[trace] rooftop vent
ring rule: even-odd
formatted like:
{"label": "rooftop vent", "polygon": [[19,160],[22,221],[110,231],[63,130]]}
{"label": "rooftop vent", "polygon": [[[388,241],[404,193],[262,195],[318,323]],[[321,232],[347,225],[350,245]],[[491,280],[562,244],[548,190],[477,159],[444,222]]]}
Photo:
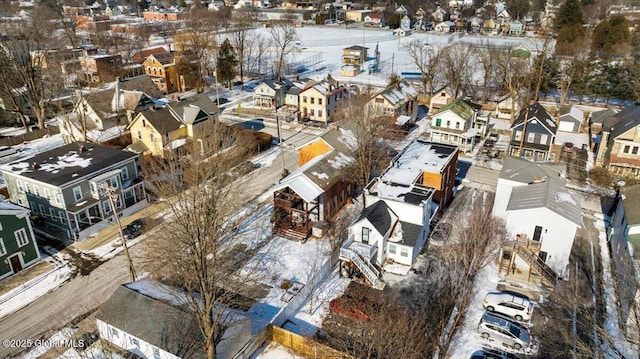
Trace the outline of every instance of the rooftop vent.
{"label": "rooftop vent", "polygon": [[84,153],[86,150],[86,149],[84,145],[80,145],[78,150],[79,150],[80,153]]}
{"label": "rooftop vent", "polygon": [[31,163],[31,168],[34,169],[38,169],[40,167],[38,162],[35,161]]}

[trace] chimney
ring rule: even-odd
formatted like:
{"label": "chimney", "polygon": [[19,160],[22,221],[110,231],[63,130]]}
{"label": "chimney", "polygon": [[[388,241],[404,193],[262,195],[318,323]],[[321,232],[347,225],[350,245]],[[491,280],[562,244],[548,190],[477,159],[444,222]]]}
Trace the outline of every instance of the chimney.
{"label": "chimney", "polygon": [[84,145],[80,145],[78,149],[80,153],[84,153],[85,151],[86,150]]}
{"label": "chimney", "polygon": [[38,162],[35,161],[31,163],[31,168],[34,169],[38,169],[40,167]]}
{"label": "chimney", "polygon": [[153,105],[151,105],[149,109],[150,111],[155,112],[155,104]]}

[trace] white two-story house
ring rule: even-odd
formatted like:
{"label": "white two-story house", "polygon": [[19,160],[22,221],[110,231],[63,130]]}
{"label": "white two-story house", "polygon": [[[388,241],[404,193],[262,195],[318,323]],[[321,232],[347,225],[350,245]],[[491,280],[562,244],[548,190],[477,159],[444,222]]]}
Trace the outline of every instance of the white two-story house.
{"label": "white two-story house", "polygon": [[479,129],[475,126],[477,119],[480,106],[474,104],[462,99],[456,99],[456,100],[441,108],[432,115],[430,132],[429,133],[429,140],[435,142],[455,145],[465,152],[470,152],[474,147],[477,141],[476,137],[485,126]]}

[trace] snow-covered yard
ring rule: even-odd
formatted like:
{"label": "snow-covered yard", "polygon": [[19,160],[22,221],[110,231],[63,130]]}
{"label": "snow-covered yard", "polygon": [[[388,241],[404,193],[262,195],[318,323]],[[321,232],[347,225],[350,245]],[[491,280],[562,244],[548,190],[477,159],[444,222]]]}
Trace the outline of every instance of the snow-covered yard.
{"label": "snow-covered yard", "polygon": [[305,356],[296,355],[295,352],[287,348],[276,342],[269,342],[269,344],[255,352],[250,358],[253,359],[301,359]]}

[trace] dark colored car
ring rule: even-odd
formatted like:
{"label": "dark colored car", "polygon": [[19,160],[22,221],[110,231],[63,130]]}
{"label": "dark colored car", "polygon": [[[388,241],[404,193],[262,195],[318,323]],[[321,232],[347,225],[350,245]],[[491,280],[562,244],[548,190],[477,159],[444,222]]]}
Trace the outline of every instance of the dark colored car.
{"label": "dark colored car", "polygon": [[131,239],[135,238],[139,236],[143,233],[144,223],[145,222],[141,219],[136,219],[125,227],[123,230],[124,238],[127,239]]}
{"label": "dark colored car", "polygon": [[511,354],[503,352],[492,350],[480,350],[471,355],[471,359],[518,359],[517,357]]}
{"label": "dark colored car", "polygon": [[218,99],[220,105],[225,104],[230,102],[230,100],[226,98],[221,97],[221,98]]}

